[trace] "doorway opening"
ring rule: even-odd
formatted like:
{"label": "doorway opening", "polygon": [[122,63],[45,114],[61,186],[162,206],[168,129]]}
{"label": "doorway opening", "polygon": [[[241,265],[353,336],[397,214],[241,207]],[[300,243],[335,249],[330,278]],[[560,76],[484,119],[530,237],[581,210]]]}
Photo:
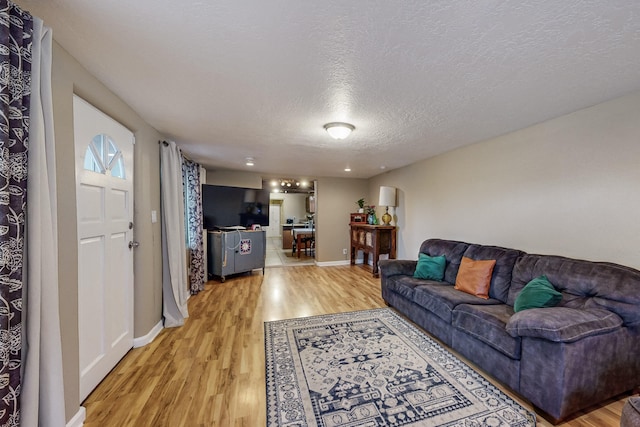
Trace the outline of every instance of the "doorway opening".
{"label": "doorway opening", "polygon": [[315,219],[316,206],[315,183],[289,179],[273,179],[263,181],[264,188],[270,188],[270,225],[271,233],[267,232],[267,254],[266,267],[300,265],[315,265],[315,242],[317,234]]}

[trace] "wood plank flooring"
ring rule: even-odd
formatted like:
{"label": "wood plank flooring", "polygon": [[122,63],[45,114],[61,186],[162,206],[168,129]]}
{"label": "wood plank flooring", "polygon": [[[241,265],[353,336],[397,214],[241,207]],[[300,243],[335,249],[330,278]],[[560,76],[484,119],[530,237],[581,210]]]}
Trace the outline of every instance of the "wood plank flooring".
{"label": "wood plank flooring", "polygon": [[[266,418],[264,350],[264,321],[367,309],[385,306],[380,294],[380,281],[360,266],[319,267],[311,266],[266,268],[264,276],[259,272],[227,278],[225,283],[209,282],[204,291],[189,300],[190,316],[183,327],[163,330],[150,345],[130,351],[83,403],[87,410],[86,427],[119,426],[183,426],[187,427],[236,426],[264,426]],[[621,396],[616,400],[609,401],[560,425],[564,427],[618,427],[623,404],[628,396]],[[539,416],[537,425],[545,427],[552,425]],[[500,387],[530,410],[528,404]]]}

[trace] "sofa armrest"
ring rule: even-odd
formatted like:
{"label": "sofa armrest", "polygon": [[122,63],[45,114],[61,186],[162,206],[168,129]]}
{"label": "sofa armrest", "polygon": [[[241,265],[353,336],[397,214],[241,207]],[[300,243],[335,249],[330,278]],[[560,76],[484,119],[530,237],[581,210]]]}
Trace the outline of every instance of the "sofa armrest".
{"label": "sofa armrest", "polygon": [[406,260],[402,260],[388,259],[386,260],[380,260],[378,264],[380,269],[381,277],[383,280],[389,277],[397,275],[406,275],[413,276],[418,261]]}
{"label": "sofa armrest", "polygon": [[512,315],[506,326],[507,332],[514,337],[522,336],[540,338],[555,342],[573,342],[586,337],[605,333],[620,328],[623,322],[619,316],[607,310],[599,309],[576,309],[565,307],[553,307],[549,308],[536,308],[521,311]]}

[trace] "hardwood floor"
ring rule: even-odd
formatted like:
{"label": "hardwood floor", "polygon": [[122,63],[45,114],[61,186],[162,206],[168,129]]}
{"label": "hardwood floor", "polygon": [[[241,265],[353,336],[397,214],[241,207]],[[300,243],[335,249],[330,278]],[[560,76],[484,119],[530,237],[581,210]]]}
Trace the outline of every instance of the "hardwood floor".
{"label": "hardwood floor", "polygon": [[[317,267],[312,265],[281,268],[267,268],[264,277],[260,272],[228,278],[225,283],[209,282],[204,291],[189,300],[190,317],[183,327],[163,330],[150,345],[131,350],[83,403],[87,410],[86,427],[120,426],[203,426],[264,426],[266,418],[264,350],[264,321],[375,308],[385,306],[380,294],[380,282],[361,266]],[[622,408],[627,396],[621,396],[559,425],[565,427],[597,427],[618,426]],[[538,426],[552,425],[538,415]],[[532,407],[501,387],[506,392],[527,407]]]}

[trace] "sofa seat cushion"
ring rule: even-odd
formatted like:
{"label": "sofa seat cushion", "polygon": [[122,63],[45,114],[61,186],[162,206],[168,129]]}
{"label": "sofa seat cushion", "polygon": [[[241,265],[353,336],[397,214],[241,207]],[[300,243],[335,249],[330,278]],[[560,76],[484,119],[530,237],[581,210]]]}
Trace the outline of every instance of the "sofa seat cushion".
{"label": "sofa seat cushion", "polygon": [[620,328],[623,322],[619,316],[611,311],[600,309],[577,309],[565,307],[554,307],[550,308],[536,308],[522,311],[514,314],[508,322],[505,328],[512,337],[523,336],[541,338],[555,342],[572,342],[590,336],[602,334]]}
{"label": "sofa seat cushion", "polygon": [[413,296],[413,301],[427,310],[431,312],[446,322],[450,324],[452,320],[452,310],[457,306],[461,304],[480,304],[484,305],[501,304],[500,301],[492,299],[483,299],[454,289],[453,285],[443,282],[427,282],[423,281],[422,286],[418,286],[415,290]]}
{"label": "sofa seat cushion", "polygon": [[513,308],[505,304],[489,305],[477,305],[463,304],[457,306],[452,313],[452,325],[470,335],[499,351],[512,359],[519,360],[521,355],[521,341],[520,337],[513,337],[506,330],[506,324],[514,313]]}

